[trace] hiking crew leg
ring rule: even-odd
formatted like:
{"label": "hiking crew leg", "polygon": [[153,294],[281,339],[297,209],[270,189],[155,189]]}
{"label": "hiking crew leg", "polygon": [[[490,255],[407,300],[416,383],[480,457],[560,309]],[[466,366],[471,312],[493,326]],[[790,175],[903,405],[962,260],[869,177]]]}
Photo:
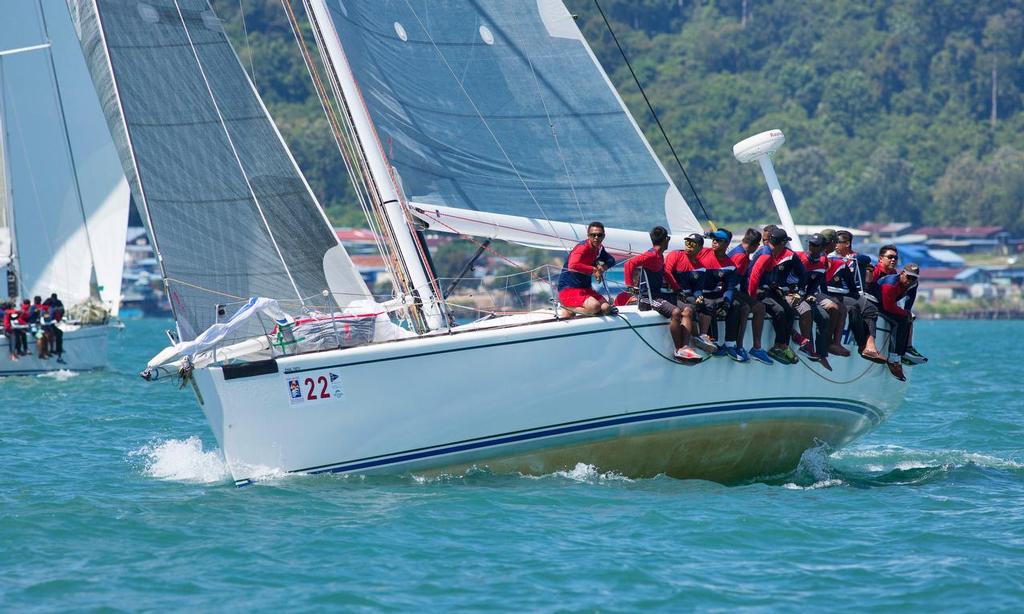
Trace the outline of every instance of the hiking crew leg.
{"label": "hiking crew leg", "polygon": [[861,316],[865,329],[865,334],[871,338],[876,338],[876,330],[879,311],[876,303],[866,298],[866,295],[862,295],[860,308]]}
{"label": "hiking crew leg", "polygon": [[886,314],[895,324],[894,338],[895,340],[895,353],[902,358],[905,355],[908,344],[911,326],[911,319],[907,316],[901,316],[890,314]]}
{"label": "hiking crew leg", "polygon": [[776,345],[787,345],[796,315],[795,311],[781,295],[775,293],[764,296],[761,300],[765,307],[768,315],[771,317],[775,333],[775,339],[774,341]]}
{"label": "hiking crew leg", "polygon": [[725,340],[728,342],[735,342],[739,343],[739,339],[738,335],[740,325],[741,307],[735,300],[730,306],[726,314],[725,327]]}

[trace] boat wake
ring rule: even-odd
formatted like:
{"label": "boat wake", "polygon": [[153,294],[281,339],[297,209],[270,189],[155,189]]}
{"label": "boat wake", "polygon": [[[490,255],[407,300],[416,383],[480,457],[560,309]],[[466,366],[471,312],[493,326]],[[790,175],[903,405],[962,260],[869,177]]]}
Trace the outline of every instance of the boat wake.
{"label": "boat wake", "polygon": [[955,472],[963,470],[990,470],[1024,477],[1024,462],[965,450],[922,450],[893,445],[874,445],[847,449],[832,453],[825,447],[818,447],[807,450],[802,457],[799,465],[793,472],[777,479],[764,480],[765,483],[779,485],[788,489],[817,489],[838,486],[861,488],[902,485],[917,485],[944,479]]}
{"label": "boat wake", "polygon": [[40,378],[50,378],[59,381],[65,381],[79,375],[80,373],[66,369],[59,369],[61,370],[51,371],[37,375]]}
{"label": "boat wake", "polygon": [[163,480],[196,483],[214,483],[227,481],[231,478],[227,465],[219,449],[204,451],[202,442],[198,437],[192,436],[185,439],[172,439],[147,445],[130,453],[130,457],[141,457],[144,463],[143,473],[148,476]]}

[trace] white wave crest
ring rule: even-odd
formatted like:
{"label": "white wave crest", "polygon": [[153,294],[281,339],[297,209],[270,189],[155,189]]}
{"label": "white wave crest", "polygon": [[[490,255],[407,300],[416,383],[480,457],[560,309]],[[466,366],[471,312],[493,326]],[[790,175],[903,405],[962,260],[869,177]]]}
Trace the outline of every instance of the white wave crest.
{"label": "white wave crest", "polygon": [[843,481],[839,479],[827,479],[819,481],[807,486],[802,486],[792,482],[783,484],[782,488],[793,490],[813,490],[844,485]]}
{"label": "white wave crest", "polygon": [[175,439],[159,442],[145,446],[131,453],[130,456],[140,456],[144,458],[144,473],[148,476],[164,480],[203,483],[223,482],[231,477],[225,461],[219,450],[204,451],[200,438],[192,436],[184,440]]}
{"label": "white wave crest", "polygon": [[832,455],[832,459],[843,463],[860,464],[864,470],[874,472],[917,469],[942,466],[959,467],[969,464],[1003,470],[1024,470],[1024,463],[1019,460],[1006,458],[960,449],[947,449],[929,450],[908,448],[892,444],[859,447],[840,450]]}
{"label": "white wave crest", "polygon": [[590,483],[598,481],[619,481],[632,482],[633,480],[620,474],[613,472],[599,472],[595,466],[580,462],[575,465],[572,469],[556,471],[550,475],[575,481]]}
{"label": "white wave crest", "polygon": [[65,381],[73,377],[77,377],[80,373],[66,369],[59,369],[59,370],[43,373],[36,376],[40,378],[50,378],[59,381]]}

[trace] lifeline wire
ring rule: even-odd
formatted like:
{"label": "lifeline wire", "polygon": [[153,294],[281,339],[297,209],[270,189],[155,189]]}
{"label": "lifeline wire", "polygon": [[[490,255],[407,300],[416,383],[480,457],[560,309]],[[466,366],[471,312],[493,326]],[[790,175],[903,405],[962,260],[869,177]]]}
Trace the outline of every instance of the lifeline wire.
{"label": "lifeline wire", "polygon": [[644,99],[654,119],[671,151],[676,162],[687,182],[712,230],[717,230],[716,226],[704,205],[693,183],[689,177],[671,141],[635,72],[615,34],[609,21],[600,5],[599,0],[593,0],[603,20]]}

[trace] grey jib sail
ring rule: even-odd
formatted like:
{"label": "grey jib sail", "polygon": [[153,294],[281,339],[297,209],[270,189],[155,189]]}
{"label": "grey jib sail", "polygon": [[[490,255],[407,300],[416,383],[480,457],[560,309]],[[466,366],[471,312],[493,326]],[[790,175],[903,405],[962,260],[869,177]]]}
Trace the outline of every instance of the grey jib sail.
{"label": "grey jib sail", "polygon": [[641,229],[668,222],[676,233],[701,227],[639,132],[563,4],[557,0],[314,0],[325,4],[389,160],[395,168],[409,200],[518,216],[581,223],[597,218],[615,227]]}
{"label": "grey jib sail", "polygon": [[83,49],[136,201],[140,205],[162,261],[171,301],[183,340],[191,339],[215,321],[217,305],[252,296],[282,299],[295,306],[303,298],[316,307],[326,304],[320,293],[329,288],[340,305],[370,294],[333,233],[228,42],[219,20],[204,0],[68,0],[79,27]]}

